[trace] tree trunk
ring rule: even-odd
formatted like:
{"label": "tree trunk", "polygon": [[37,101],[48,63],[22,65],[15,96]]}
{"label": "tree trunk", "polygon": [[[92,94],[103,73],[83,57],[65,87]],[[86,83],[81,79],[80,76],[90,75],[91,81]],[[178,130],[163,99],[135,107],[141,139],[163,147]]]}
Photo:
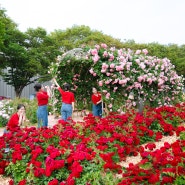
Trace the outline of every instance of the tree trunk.
{"label": "tree trunk", "polygon": [[17,98],[20,98],[22,93],[22,91],[24,87],[18,87],[20,88],[15,88],[15,93]]}

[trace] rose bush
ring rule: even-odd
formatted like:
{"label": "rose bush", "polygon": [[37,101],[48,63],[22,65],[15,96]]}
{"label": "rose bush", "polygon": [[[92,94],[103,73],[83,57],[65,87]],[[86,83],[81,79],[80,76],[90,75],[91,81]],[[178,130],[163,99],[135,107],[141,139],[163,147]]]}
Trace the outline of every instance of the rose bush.
{"label": "rose bush", "polygon": [[[58,56],[55,62],[53,62],[49,68],[48,72],[52,77],[56,77],[57,81],[61,87],[62,87],[65,82],[69,83],[71,86],[72,91],[74,91],[76,100],[76,105],[78,109],[91,109],[89,103],[86,102],[90,102],[90,98],[92,90],[92,88],[96,83],[97,85],[96,78],[97,77],[93,77],[89,72],[90,67],[91,69],[91,62],[87,60],[85,60],[84,56],[82,56],[78,57],[78,55],[72,56],[69,54],[63,54],[62,56]],[[58,107],[58,111],[60,109],[61,105],[61,101],[57,102],[56,101],[54,107]],[[57,90],[55,93],[56,99],[61,99],[60,95]]]}
{"label": "rose bush", "polygon": [[120,112],[133,106],[136,107],[139,101],[143,101],[144,103],[154,107],[158,107],[164,105],[176,103],[182,98],[183,80],[184,80],[182,76],[178,76],[175,70],[175,66],[171,64],[170,60],[166,58],[161,59],[154,56],[149,56],[146,49],[134,51],[127,49],[117,49],[113,47],[108,48],[106,44],[100,44],[102,45],[97,45],[93,48],[83,48],[83,55],[75,55],[65,54],[62,56],[58,56],[57,62],[52,64],[49,69],[49,73],[53,76],[57,76],[60,84],[67,82],[72,84],[78,103],[84,104],[84,99],[89,103],[92,86],[99,86],[104,98],[104,100],[110,110]]}
{"label": "rose bush", "polygon": [[182,99],[183,80],[182,76],[178,76],[175,70],[175,66],[171,64],[169,59],[165,58],[161,59],[154,56],[148,56],[148,51],[145,49],[141,50],[133,51],[129,49],[124,49],[108,48],[106,44],[102,44],[100,45],[96,45],[95,48],[89,50],[88,55],[88,59],[93,61],[93,65],[89,72],[93,75],[99,76],[98,84],[102,87],[102,91],[105,95],[105,100],[108,104],[109,109],[114,108],[114,110],[119,112],[121,107],[125,106],[126,107],[136,106],[140,100],[144,101],[145,103],[149,103],[150,106],[158,107],[162,105],[172,104],[181,98]]}
{"label": "rose bush", "polygon": [[[185,130],[183,125],[185,118],[185,102],[174,106],[163,106],[159,108],[146,108],[142,116],[133,109],[122,115],[114,113],[105,118],[100,119],[92,116],[91,114],[84,118],[84,122],[68,122],[60,121],[52,128],[43,128],[37,129],[34,127],[21,129],[20,131],[14,133],[12,132],[7,133],[0,137],[0,174],[8,175],[12,177],[10,184],[14,184],[25,185],[30,184],[47,185],[72,185],[76,184],[80,185],[106,184],[119,185],[137,183],[151,184],[152,183],[172,183],[176,181],[184,181],[180,178],[184,175],[185,168],[184,163],[184,137],[172,144],[166,142],[160,150],[155,150],[155,145],[154,141],[160,141],[163,135],[183,134]],[[139,155],[143,158],[139,164],[131,164],[127,167],[121,166],[121,162],[125,160],[127,156],[136,156]]]}

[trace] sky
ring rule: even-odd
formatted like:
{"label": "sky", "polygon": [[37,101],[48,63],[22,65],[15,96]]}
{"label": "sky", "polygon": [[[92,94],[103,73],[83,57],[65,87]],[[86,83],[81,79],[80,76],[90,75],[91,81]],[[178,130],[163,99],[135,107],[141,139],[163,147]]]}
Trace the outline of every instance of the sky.
{"label": "sky", "polygon": [[0,7],[6,10],[6,15],[10,17],[17,24],[20,31],[24,32],[29,28],[34,28],[41,27],[47,30],[48,33],[57,30],[65,30],[75,25],[82,25],[89,26],[93,30],[101,31],[103,33],[109,35],[122,41],[133,40],[137,43],[152,43],[154,42],[165,45],[170,44],[174,44],[181,45],[185,44],[185,0],[91,0],[93,1],[85,0],[0,0]]}

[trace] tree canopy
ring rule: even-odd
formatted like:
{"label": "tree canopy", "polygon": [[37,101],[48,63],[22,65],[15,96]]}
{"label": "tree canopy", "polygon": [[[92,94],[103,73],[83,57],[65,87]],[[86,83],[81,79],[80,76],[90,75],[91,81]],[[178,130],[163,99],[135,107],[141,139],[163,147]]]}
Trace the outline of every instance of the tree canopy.
{"label": "tree canopy", "polygon": [[24,33],[18,30],[16,25],[11,19],[7,18],[4,10],[1,10],[1,15],[0,17],[2,26],[0,30],[2,34],[0,39],[1,59],[1,74],[4,81],[8,84],[13,86],[17,97],[20,97],[22,91],[24,87],[39,80],[44,81],[48,80],[49,78],[47,71],[49,65],[55,58],[59,50],[56,45],[53,41],[48,35],[45,29],[41,28],[33,29],[29,29]]}

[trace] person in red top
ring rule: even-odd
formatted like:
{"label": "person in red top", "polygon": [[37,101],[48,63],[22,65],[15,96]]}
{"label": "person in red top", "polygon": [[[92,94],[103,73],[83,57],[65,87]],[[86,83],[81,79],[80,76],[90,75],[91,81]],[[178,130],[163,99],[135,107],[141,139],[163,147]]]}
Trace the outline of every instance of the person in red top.
{"label": "person in red top", "polygon": [[36,94],[37,101],[38,105],[37,114],[38,124],[38,128],[43,127],[47,127],[48,125],[48,104],[50,93],[49,88],[50,87],[46,86],[47,91],[45,91],[43,86],[40,84],[35,84],[34,88],[37,93]]}
{"label": "person in red top", "polygon": [[92,111],[94,116],[102,117],[102,101],[101,92],[100,94],[94,86],[92,89],[92,91],[93,93],[91,97],[91,100],[93,104]]}
{"label": "person in red top", "polygon": [[64,84],[63,89],[60,87],[55,78],[53,80],[59,91],[61,95],[62,99],[62,103],[61,110],[62,120],[66,121],[68,118],[72,117],[72,113],[74,109],[74,104],[75,100],[74,93],[70,92],[70,85],[68,84]]}
{"label": "person in red top", "polygon": [[21,125],[22,125],[25,120],[26,116],[25,110],[26,110],[24,105],[23,104],[19,104],[17,107],[17,112],[12,115],[9,120],[7,124],[7,131],[17,131],[19,130]]}

